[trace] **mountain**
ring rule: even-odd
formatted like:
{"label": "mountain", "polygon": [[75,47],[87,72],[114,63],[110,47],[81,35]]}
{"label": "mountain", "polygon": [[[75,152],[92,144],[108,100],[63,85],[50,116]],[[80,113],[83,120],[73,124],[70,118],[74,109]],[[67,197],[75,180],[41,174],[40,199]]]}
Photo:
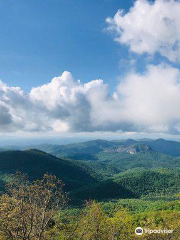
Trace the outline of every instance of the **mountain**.
{"label": "mountain", "polygon": [[154,151],[158,152],[175,157],[176,157],[180,156],[180,142],[170,140],[166,140],[161,138],[162,139],[158,139],[154,140],[150,139],[132,140],[134,139],[120,140],[119,142],[121,145],[128,146],[135,144],[141,144],[150,146]]}
{"label": "mountain", "polygon": [[[148,146],[148,150],[152,150],[156,152],[162,153],[171,156],[176,157],[180,156],[180,142],[173,141],[161,139],[154,140],[150,139],[133,140],[133,139],[120,140],[116,140],[110,141],[98,139],[99,140],[94,140],[85,142],[63,145],[55,145],[45,144],[34,146],[30,146],[25,149],[31,148],[35,148],[40,150],[51,154],[61,158],[67,158],[77,160],[98,160],[97,155],[98,154],[103,151],[110,149],[118,149],[123,152],[123,149],[127,148],[127,150],[132,148],[130,147],[132,146],[137,146],[135,153],[137,153],[140,149],[138,150],[138,145],[139,147],[143,145]],[[129,154],[131,151],[133,154],[133,151],[129,150]]]}
{"label": "mountain", "polygon": [[95,199],[99,200],[115,198],[132,198],[136,195],[129,190],[124,187],[112,181],[108,180],[101,179],[97,177],[94,170],[89,168],[87,165],[82,165],[77,161],[63,160],[51,155],[36,149],[30,149],[32,150],[18,151],[10,151],[0,152],[0,190],[4,191],[4,186],[6,182],[10,179],[10,174],[14,174],[17,170],[28,175],[29,179],[33,180],[42,178],[43,174],[48,172],[49,173],[55,175],[65,183],[65,190],[68,191],[73,204],[83,203],[82,202],[87,199]]}
{"label": "mountain", "polygon": [[157,168],[173,168],[180,167],[180,158],[176,158],[160,153],[152,151],[148,151],[146,152],[137,152],[136,154],[132,154],[125,152],[101,152],[98,154],[98,158],[100,162],[116,167],[119,171],[123,171],[134,168],[138,168],[140,167],[148,169]]}
{"label": "mountain", "polygon": [[114,180],[114,181],[130,191],[140,197],[146,195],[150,195],[151,197],[157,195],[172,195],[178,192],[180,192],[180,169],[153,169],[149,170],[141,168],[136,168],[138,169],[134,169],[128,170],[119,174],[115,175]]}
{"label": "mountain", "polygon": [[127,153],[131,154],[144,153],[151,151],[153,151],[151,147],[147,145],[141,144],[132,144],[134,145],[125,146],[127,145],[123,146],[120,146],[112,148],[106,149],[103,151],[107,153],[109,152],[120,153]]}
{"label": "mountain", "polygon": [[7,149],[3,147],[0,147],[0,152],[7,151]]}
{"label": "mountain", "polygon": [[[30,180],[42,178],[43,174],[47,172],[55,175],[65,183],[65,188],[70,194],[73,203],[81,203],[85,200],[90,199],[105,200],[123,198],[129,198],[140,197],[151,193],[155,195],[160,194],[163,192],[167,194],[173,194],[179,191],[180,180],[180,157],[173,157],[154,150],[157,147],[162,149],[163,144],[173,145],[172,141],[168,141],[160,139],[156,140],[151,140],[147,139],[136,141],[137,140],[127,139],[129,140],[115,141],[97,140],[73,144],[63,145],[43,145],[37,146],[39,150],[33,149],[21,151],[19,150],[4,151],[0,152],[0,188],[3,189],[5,181],[8,181],[9,175],[16,172],[17,170],[28,175]],[[174,145],[178,146],[177,141]],[[51,152],[51,154],[46,152]]]}
{"label": "mountain", "polygon": [[167,140],[162,139],[158,139],[156,140],[145,140],[141,141],[140,139],[139,143],[146,144],[150,146],[154,151],[160,152],[171,156],[176,157],[180,156],[180,142]]}
{"label": "mountain", "polygon": [[67,158],[77,160],[98,160],[97,156],[100,152],[107,151],[107,152],[112,150],[115,149],[120,152],[120,151],[124,152],[126,148],[129,153],[134,151],[135,153],[141,151],[141,152],[151,150],[149,146],[144,146],[144,148],[142,143],[138,145],[137,141],[131,139],[114,141],[110,141],[98,139],[99,140],[95,140],[84,142],[71,144],[63,145],[54,145],[44,144],[36,146],[33,146],[37,149],[41,150],[56,156],[59,157]]}
{"label": "mountain", "polygon": [[56,157],[41,151],[37,150],[28,150],[26,151],[10,151],[0,152],[0,170],[1,174],[14,174],[17,170],[28,175],[31,180],[36,179],[42,178],[43,174],[47,172],[55,175],[59,178],[63,180],[66,185],[66,189],[69,190],[77,188],[97,181],[92,177],[83,169],[79,167],[71,161],[68,161],[56,158]]}
{"label": "mountain", "polygon": [[96,160],[96,157],[94,155],[106,149],[116,147],[138,145],[147,145],[153,149],[154,151],[166,154],[171,156],[176,157],[180,156],[180,142],[162,139],[158,139],[154,140],[145,138],[145,139],[136,140],[132,139],[115,140],[111,141],[98,139],[89,141],[71,144],[59,145],[44,144],[38,145],[32,145],[24,147],[10,146],[8,146],[0,147],[0,153],[1,151],[12,150],[23,150],[32,149],[34,148],[51,154],[56,156],[63,157],[67,157],[71,158],[71,157],[76,160],[78,159],[85,160],[83,159],[90,160]]}
{"label": "mountain", "polygon": [[119,183],[115,182],[111,180],[105,180],[107,181],[98,182],[98,183],[83,187],[76,190],[71,193],[72,198],[80,203],[84,202],[86,200],[93,200],[91,199],[100,200],[108,200],[112,199],[131,198],[136,198],[139,196]]}
{"label": "mountain", "polygon": [[110,142],[120,145],[128,146],[132,145],[137,144],[137,141],[133,139],[125,139],[121,140],[114,140]]}
{"label": "mountain", "polygon": [[71,144],[63,145],[54,145],[44,144],[36,146],[34,146],[35,148],[40,150],[51,154],[61,158],[67,158],[77,160],[97,160],[96,155],[97,154],[107,148],[108,148],[119,145],[120,144],[115,142],[104,140],[97,139],[99,140],[95,140],[84,142]]}
{"label": "mountain", "polygon": [[74,153],[72,154],[79,153],[90,154],[94,154],[98,153],[103,150],[110,147],[119,145],[119,143],[103,140],[97,139],[99,140],[95,140],[84,142],[71,144],[63,145],[47,145],[47,144],[36,146],[39,150],[45,151],[47,152],[55,155],[60,154],[67,153],[67,150],[69,154]]}
{"label": "mountain", "polygon": [[[154,140],[146,139],[136,141],[132,139],[111,141],[103,140],[96,140],[79,143],[64,145],[47,145],[47,144],[36,146],[40,150],[47,152],[61,159],[69,159],[76,160],[78,165],[79,164],[83,165],[85,171],[89,171],[93,174],[98,175],[102,172],[102,175],[110,176],[119,172],[134,168],[142,167],[147,169],[156,168],[167,168],[180,167],[180,158],[177,157],[180,150],[180,143],[161,139]],[[178,158],[175,158],[170,155],[172,155]]]}

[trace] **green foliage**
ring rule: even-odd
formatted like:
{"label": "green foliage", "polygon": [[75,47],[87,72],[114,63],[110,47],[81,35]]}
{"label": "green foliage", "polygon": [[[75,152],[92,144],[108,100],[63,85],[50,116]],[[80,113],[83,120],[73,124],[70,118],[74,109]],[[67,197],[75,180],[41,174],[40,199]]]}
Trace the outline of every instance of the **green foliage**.
{"label": "green foliage", "polygon": [[0,172],[0,192],[3,191],[1,192],[5,191],[5,185],[10,181],[11,177],[9,174],[5,174],[4,172],[4,174]]}
{"label": "green foliage", "polygon": [[[53,174],[62,179],[66,186],[66,190],[69,191],[73,204],[80,204],[85,200],[93,199],[106,201],[110,199],[137,198],[144,196],[166,196],[174,194],[180,191],[180,172],[179,168],[170,169],[166,168],[154,168],[158,166],[169,166],[171,162],[174,166],[179,164],[179,159],[175,159],[169,156],[153,152],[132,154],[124,153],[109,153],[102,152],[98,154],[100,160],[96,161],[76,161],[59,159],[51,155],[38,150],[30,150],[26,151],[8,151],[0,153],[0,169],[3,176],[16,172],[18,170],[29,175],[30,180],[41,178],[45,172]],[[4,188],[5,178],[3,177],[0,180],[0,185],[2,191]],[[142,166],[143,161],[143,167],[134,168],[138,166]],[[5,181],[9,181],[7,177]],[[130,170],[126,170],[127,167]]]}
{"label": "green foliage", "polygon": [[126,171],[115,176],[115,182],[117,182],[123,186],[139,196],[148,195],[150,196],[155,194],[156,195],[169,195],[174,194],[180,191],[180,170],[178,169],[174,170],[170,169],[155,169],[151,170],[141,169],[132,169],[127,171]]}
{"label": "green foliage", "polygon": [[[68,158],[74,154],[76,160],[78,156],[78,154],[91,154],[91,156],[100,152],[104,151],[105,149],[114,148],[121,146],[140,145],[146,145],[150,146],[153,150],[153,151],[165,154],[171,156],[176,157],[180,156],[180,142],[161,139],[154,140],[148,139],[137,140],[129,139],[123,140],[109,141],[103,140],[97,139],[99,140],[96,140],[84,142],[72,144],[62,145],[53,145],[45,144],[37,146],[35,147],[38,149],[52,154],[61,157],[65,156],[64,157]],[[90,160],[87,157],[86,160]]]}
{"label": "green foliage", "polygon": [[[90,201],[85,204],[84,208],[72,210],[72,209],[67,210],[63,213],[59,219],[59,222],[53,230],[52,232],[55,237],[50,239],[73,240],[80,239],[85,240],[89,239],[90,240],[129,240],[141,239],[146,240],[167,240],[165,239],[179,240],[180,226],[178,219],[180,218],[180,211],[164,210],[149,211],[136,213],[132,212],[125,208],[119,203],[114,204],[110,202],[107,207],[107,203],[98,203],[94,201]],[[173,233],[165,234],[145,234],[145,233],[141,236],[137,236],[135,233],[135,228],[141,226],[142,228],[151,229],[164,229],[173,230]]]}
{"label": "green foliage", "polygon": [[104,181],[80,188],[72,192],[71,193],[71,198],[77,201],[78,199],[82,204],[82,201],[88,200],[92,200],[93,199],[102,201],[102,200],[106,201],[110,199],[132,198],[138,197],[136,195],[129,190],[125,188],[119,184],[110,180],[106,180],[108,181]]}
{"label": "green foliage", "polygon": [[[47,144],[36,146],[39,150],[45,151],[52,154],[60,157],[64,157],[68,158],[74,153],[77,158],[77,154],[83,154],[87,156],[88,156],[89,153],[92,157],[92,154],[96,154],[102,151],[107,148],[109,148],[113,146],[117,146],[120,144],[112,141],[102,140],[92,140],[94,141],[90,141],[78,143],[63,145],[47,145]],[[87,157],[86,160],[88,160]]]}
{"label": "green foliage", "polygon": [[154,151],[155,151],[165,154],[175,157],[176,157],[180,156],[180,142],[168,140],[160,139],[156,139],[158,140],[146,140],[141,143],[143,143],[148,145],[152,147]]}
{"label": "green foliage", "polygon": [[177,200],[173,200],[169,201],[165,199],[161,200],[140,199],[139,199],[121,199],[114,201],[104,202],[103,207],[106,212],[110,214],[113,210],[119,206],[121,206],[124,208],[128,209],[131,213],[135,214],[140,213],[140,214],[145,212],[150,213],[150,212],[167,211],[180,211],[180,202]]}
{"label": "green foliage", "polygon": [[60,211],[66,204],[67,197],[63,190],[63,184],[56,176],[45,174],[42,180],[37,180],[30,183],[25,175],[18,172],[12,176],[12,180],[6,185],[7,193],[0,195],[0,239],[9,240],[9,239],[14,240],[18,239],[27,240],[39,240],[48,239],[44,236],[47,235],[48,230],[53,227],[55,223],[53,219],[55,212]]}
{"label": "green foliage", "polygon": [[117,168],[121,171],[128,170],[134,168],[145,168],[149,169],[154,168],[167,168],[180,167],[180,159],[169,156],[159,153],[149,151],[151,152],[132,154],[127,153],[111,152],[102,152],[98,154],[98,159],[103,162],[107,164],[112,165]]}
{"label": "green foliage", "polygon": [[27,174],[30,180],[38,179],[42,178],[45,173],[47,172],[54,175],[63,180],[66,185],[66,190],[76,189],[76,188],[84,186],[87,182],[89,184],[95,182],[95,179],[88,174],[85,170],[79,167],[71,161],[62,160],[44,152],[37,150],[29,150],[27,151],[8,151],[0,153],[0,169],[1,173],[6,174],[14,174],[18,170],[23,173]]}
{"label": "green foliage", "polygon": [[[28,175],[30,180],[39,179],[47,172],[54,175],[63,180],[66,189],[72,199],[71,203],[76,204],[81,204],[84,200],[95,199],[101,201],[106,201],[125,198],[160,197],[166,197],[171,196],[180,191],[180,158],[176,158],[154,151],[146,144],[149,142],[156,144],[164,143],[164,140],[151,141],[149,140],[137,141],[129,139],[122,141],[114,141],[98,140],[66,145],[42,145],[37,147],[57,155],[60,155],[65,157],[70,156],[76,160],[70,160],[58,158],[52,155],[39,150],[15,151],[8,151],[0,152],[0,170],[3,176],[14,173],[18,170]],[[0,177],[0,189],[4,190],[5,179]],[[165,141],[166,144],[172,145],[172,142]],[[133,152],[127,152],[131,150]]]}

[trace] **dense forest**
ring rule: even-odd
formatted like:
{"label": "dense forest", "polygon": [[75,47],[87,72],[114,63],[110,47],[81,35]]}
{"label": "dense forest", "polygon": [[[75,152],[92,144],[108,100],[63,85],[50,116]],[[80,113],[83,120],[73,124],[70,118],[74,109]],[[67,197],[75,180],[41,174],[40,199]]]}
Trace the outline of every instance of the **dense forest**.
{"label": "dense forest", "polygon": [[[130,140],[114,141],[98,140],[66,145],[45,145],[24,147],[2,148],[0,152],[0,188],[1,192],[0,199],[0,239],[32,239],[36,240],[44,239],[75,240],[73,239],[92,240],[155,239],[180,239],[180,159],[180,143],[163,140],[144,140],[138,141]],[[167,233],[144,233],[140,236],[136,235],[134,230],[138,227],[145,229],[165,229],[174,231]]]}

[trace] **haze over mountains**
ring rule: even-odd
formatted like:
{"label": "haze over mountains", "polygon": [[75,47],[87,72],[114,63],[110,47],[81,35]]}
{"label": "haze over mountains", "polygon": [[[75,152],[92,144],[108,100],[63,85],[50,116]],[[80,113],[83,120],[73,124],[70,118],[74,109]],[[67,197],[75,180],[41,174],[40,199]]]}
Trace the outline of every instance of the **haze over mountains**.
{"label": "haze over mountains", "polygon": [[8,180],[11,174],[16,172],[17,170],[27,174],[31,180],[41,178],[43,174],[47,172],[55,175],[65,183],[65,188],[69,193],[72,199],[72,202],[77,204],[87,199],[96,199],[101,200],[125,198],[138,198],[142,196],[153,195],[163,195],[161,194],[171,195],[180,191],[180,143],[178,142],[161,139],[153,140],[148,139],[140,140],[127,139],[118,141],[96,140],[84,142],[65,145],[54,145],[46,144],[34,146],[28,146],[29,150],[21,149],[14,147],[4,148],[0,149],[0,186],[3,191],[4,185]]}
{"label": "haze over mountains", "polygon": [[134,139],[120,140],[109,141],[107,140],[103,140],[97,139],[99,140],[95,140],[78,143],[62,145],[57,145],[45,144],[33,146],[34,145],[26,147],[27,149],[30,148],[34,148],[50,153],[54,155],[65,154],[71,154],[69,153],[78,154],[96,154],[104,150],[122,146],[145,145],[149,145],[147,146],[153,149],[151,150],[158,152],[169,155],[175,157],[176,157],[180,156],[180,142],[162,139],[153,140],[149,139],[133,140]]}

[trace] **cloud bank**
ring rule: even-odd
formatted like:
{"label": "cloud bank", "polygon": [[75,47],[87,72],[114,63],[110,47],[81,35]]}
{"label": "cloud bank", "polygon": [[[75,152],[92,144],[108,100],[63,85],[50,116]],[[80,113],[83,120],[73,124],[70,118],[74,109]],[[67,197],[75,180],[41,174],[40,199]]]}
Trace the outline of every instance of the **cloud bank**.
{"label": "cloud bank", "polygon": [[180,62],[180,13],[180,2],[173,0],[156,0],[155,2],[151,2],[146,0],[137,0],[132,8],[126,14],[121,8],[113,18],[108,18],[107,21],[109,25],[109,30],[114,31],[116,36],[115,40],[122,44],[127,45],[130,49],[130,51],[139,54],[147,54],[153,56],[156,52],[173,62]]}
{"label": "cloud bank", "polygon": [[[100,79],[93,80],[89,82],[74,79],[70,72],[65,71],[61,76],[53,78],[50,83],[34,88],[29,93],[25,93],[20,87],[9,87],[0,80],[0,132],[43,132],[47,133],[86,132],[108,131],[113,132],[117,131],[128,132],[180,134],[180,70],[174,67],[170,64],[148,65],[143,73],[131,72],[118,83],[114,93],[110,93],[108,86]],[[153,3],[143,0],[137,0],[132,8],[126,14],[120,9],[114,17],[107,19],[109,25],[109,29],[115,31],[117,41],[121,44],[126,44],[132,52],[139,54],[145,54],[153,55],[157,52],[171,61],[169,62],[179,62],[180,58],[180,2],[174,1],[157,0]]]}
{"label": "cloud bank", "polygon": [[82,132],[105,131],[142,132],[157,132],[178,134],[180,130],[180,71],[168,65],[161,65],[157,66],[148,66],[147,70],[144,74],[130,73],[118,84],[116,92],[109,94],[108,85],[101,80],[94,80],[84,84],[79,81],[74,79],[70,72],[65,72],[59,77],[54,77],[50,83],[32,89],[28,94],[18,87],[10,87],[1,82],[0,87],[0,132],[15,131],[38,132]]}

